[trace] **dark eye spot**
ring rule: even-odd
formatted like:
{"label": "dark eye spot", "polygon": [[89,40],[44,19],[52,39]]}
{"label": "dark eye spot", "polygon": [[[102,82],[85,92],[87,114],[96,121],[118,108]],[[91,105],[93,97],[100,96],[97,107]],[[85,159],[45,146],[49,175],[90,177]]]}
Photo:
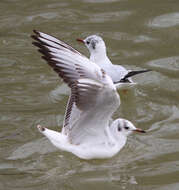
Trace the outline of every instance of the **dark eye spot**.
{"label": "dark eye spot", "polygon": [[95,49],[96,45],[96,44],[93,40],[91,43],[93,49]]}
{"label": "dark eye spot", "polygon": [[127,127],[123,127],[127,130],[130,128],[126,126]]}
{"label": "dark eye spot", "polygon": [[118,127],[118,131],[121,131],[121,127]]}
{"label": "dark eye spot", "polygon": [[89,41],[86,42],[89,46],[90,42]]}

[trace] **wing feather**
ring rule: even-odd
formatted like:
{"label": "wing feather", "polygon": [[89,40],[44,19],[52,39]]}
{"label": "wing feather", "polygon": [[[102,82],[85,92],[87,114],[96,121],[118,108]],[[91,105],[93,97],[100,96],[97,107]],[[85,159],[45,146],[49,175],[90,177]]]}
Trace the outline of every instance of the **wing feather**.
{"label": "wing feather", "polygon": [[[103,108],[105,109],[98,113],[107,124],[108,119],[116,109],[119,103],[119,98],[116,92],[116,88],[113,84],[112,79],[97,65],[81,54],[76,50],[70,46],[59,40],[51,36],[34,30],[35,34],[31,37],[36,41],[32,43],[39,48],[39,52],[43,55],[42,57],[53,69],[68,85],[71,89],[71,95],[69,99],[68,104],[66,111],[63,128],[63,132],[69,135],[73,143],[79,143],[76,137],[76,132],[80,126],[84,125],[81,131],[81,139],[85,140],[88,133],[84,132],[88,130],[91,131],[90,126],[93,125],[96,120],[97,119],[93,120],[94,116],[89,118],[87,112],[93,115],[93,109],[99,109]],[[87,125],[85,122],[85,117],[89,120]],[[104,131],[104,128],[100,128],[99,130]],[[106,108],[111,107],[111,110]],[[96,130],[92,130],[93,132]]]}
{"label": "wing feather", "polygon": [[34,30],[35,35],[32,35],[31,37],[36,40],[41,42],[41,44],[42,42],[44,46],[46,43],[49,47],[51,43],[51,47],[55,47],[56,49],[57,50],[62,48],[62,46],[64,50],[73,52],[74,53],[81,55],[79,56],[84,56],[85,58],[85,56],[75,49],[66,43],[50,35],[46,34],[45,33]]}

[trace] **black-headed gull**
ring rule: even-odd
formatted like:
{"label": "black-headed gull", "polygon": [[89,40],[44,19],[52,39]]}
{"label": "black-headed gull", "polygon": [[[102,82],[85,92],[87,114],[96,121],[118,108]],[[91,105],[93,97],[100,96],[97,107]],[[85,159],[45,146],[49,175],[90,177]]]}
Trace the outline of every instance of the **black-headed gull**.
{"label": "black-headed gull", "polygon": [[[120,104],[120,99],[115,86],[110,76],[107,75],[105,71],[96,64],[81,54],[76,50],[62,41],[55,38],[42,32],[34,31],[36,33],[32,37],[36,41],[32,43],[38,47],[40,52],[44,55],[41,57],[47,61],[47,62],[58,74],[71,89],[71,95],[66,110],[63,128],[61,132],[57,132],[46,128],[40,125],[37,126],[40,132],[46,136],[50,140],[53,145],[62,150],[70,152],[83,159],[98,159],[109,158],[117,154],[125,144],[128,136],[130,134],[134,131],[144,133],[144,130],[136,128],[130,121],[123,119],[116,119],[110,126],[109,120]],[[75,107],[77,107],[77,112]]]}
{"label": "black-headed gull", "polygon": [[[130,83],[130,84],[123,85],[126,87],[131,87],[133,83],[134,84],[135,84],[130,77],[131,77],[138,74],[150,71],[152,70],[144,69],[146,70],[141,70],[131,71],[124,68],[123,66],[119,65],[114,65],[109,59],[106,52],[106,46],[104,41],[100,36],[96,35],[92,35],[90,36],[89,36],[84,39],[78,39],[76,40],[85,44],[85,45],[88,49],[90,53],[90,60],[95,63],[103,69],[104,69],[106,73],[110,76],[115,84],[119,83]],[[121,84],[120,84],[120,88],[121,88]]]}

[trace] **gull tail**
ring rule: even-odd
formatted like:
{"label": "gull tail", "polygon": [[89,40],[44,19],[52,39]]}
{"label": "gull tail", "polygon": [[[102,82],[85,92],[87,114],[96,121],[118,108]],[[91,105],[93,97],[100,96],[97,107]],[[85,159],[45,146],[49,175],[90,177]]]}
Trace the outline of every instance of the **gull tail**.
{"label": "gull tail", "polygon": [[131,71],[130,71],[119,81],[114,83],[120,83],[118,82],[124,83],[128,83],[132,82],[128,79],[131,77],[135,75],[136,75],[147,72],[152,71],[152,70],[147,69],[145,70]]}

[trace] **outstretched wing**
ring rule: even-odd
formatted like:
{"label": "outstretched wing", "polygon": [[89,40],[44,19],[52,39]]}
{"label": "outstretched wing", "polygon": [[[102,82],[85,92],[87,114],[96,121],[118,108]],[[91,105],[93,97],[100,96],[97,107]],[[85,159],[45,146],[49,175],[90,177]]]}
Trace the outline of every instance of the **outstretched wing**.
{"label": "outstretched wing", "polygon": [[32,39],[33,38],[38,41],[38,40],[40,37],[42,41],[43,38],[43,43],[45,43],[49,46],[56,48],[58,51],[58,49],[62,49],[62,47],[64,51],[72,52],[73,53],[86,57],[86,56],[82,54],[77,50],[72,47],[66,43],[50,35],[46,34],[45,33],[34,30],[35,35],[32,35]]}
{"label": "outstretched wing", "polygon": [[[116,93],[115,88],[111,79],[101,68],[87,58],[83,56],[75,50],[69,49],[69,46],[53,37],[37,31],[35,33],[32,37],[36,41],[32,43],[38,47],[40,52],[44,55],[41,57],[47,61],[47,62],[58,74],[68,85],[71,89],[71,95],[68,103],[64,125],[64,131],[75,141],[73,137],[74,135],[69,135],[70,133],[72,134],[75,129],[72,127],[77,125],[82,118],[77,118],[75,122],[73,122],[73,126],[68,126],[71,117],[71,113],[74,109],[78,109],[78,115],[86,115],[86,111],[97,106],[102,107],[105,105],[104,100],[109,98],[108,104],[111,103],[112,107],[114,106],[116,108],[118,97]],[[116,109],[112,109],[112,110],[108,111],[107,115],[111,115]],[[98,97],[102,97],[99,102]],[[102,96],[106,93],[106,97]]]}
{"label": "outstretched wing", "polygon": [[59,76],[63,78],[64,82],[66,82],[71,88],[71,84],[73,84],[77,79],[82,78],[90,78],[100,82],[105,83],[106,81],[110,81],[105,72],[98,66],[87,58],[78,53],[75,52],[68,48],[69,46],[59,40],[58,41],[58,46],[57,43],[57,38],[55,42],[51,40],[55,38],[53,36],[49,39],[48,39],[44,37],[50,36],[40,32],[36,31],[35,32],[36,35],[32,35],[32,38],[36,40],[36,41],[32,43],[39,48],[39,52],[43,54],[42,58],[46,60],[49,65],[59,74]]}

